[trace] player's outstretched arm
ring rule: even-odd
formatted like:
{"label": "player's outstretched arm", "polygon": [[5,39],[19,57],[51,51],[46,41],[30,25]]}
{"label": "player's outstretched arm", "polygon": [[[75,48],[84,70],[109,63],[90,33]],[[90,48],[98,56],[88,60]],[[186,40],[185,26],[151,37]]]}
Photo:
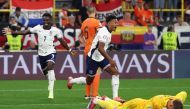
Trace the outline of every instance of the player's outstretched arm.
{"label": "player's outstretched arm", "polygon": [[108,54],[104,49],[105,43],[99,41],[98,49],[101,54],[108,60],[112,67],[116,67],[116,63],[115,62]]}
{"label": "player's outstretched arm", "polygon": [[79,40],[80,44],[81,44],[85,45],[85,41],[82,31],[79,36]]}
{"label": "player's outstretched arm", "polygon": [[18,31],[13,31],[9,28],[5,28],[1,31],[6,35],[11,35],[9,34],[16,35],[23,35],[30,34],[32,33],[28,30]]}
{"label": "player's outstretched arm", "polygon": [[184,103],[187,97],[187,92],[186,91],[182,91],[175,96],[175,97],[180,100],[183,102],[181,103]]}
{"label": "player's outstretched arm", "polygon": [[71,54],[74,56],[78,55],[77,54],[77,52],[72,50],[70,47],[69,49],[69,47],[65,41],[60,38],[58,38],[58,39],[62,46],[66,48],[69,52]]}

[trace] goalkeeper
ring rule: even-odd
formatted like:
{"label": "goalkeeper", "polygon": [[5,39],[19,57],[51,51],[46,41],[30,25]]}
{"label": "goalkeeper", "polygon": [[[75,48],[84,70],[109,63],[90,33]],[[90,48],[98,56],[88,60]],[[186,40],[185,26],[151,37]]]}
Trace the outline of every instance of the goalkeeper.
{"label": "goalkeeper", "polygon": [[112,100],[107,97],[101,97],[97,98],[97,97],[90,100],[89,105],[88,103],[87,109],[92,109],[96,106],[94,105],[98,105],[103,109],[183,109],[183,103],[185,102],[187,95],[188,94],[184,91],[181,91],[181,92],[174,96],[168,95],[158,95],[151,98],[147,100],[146,99],[138,98],[133,99],[126,102],[122,103]]}

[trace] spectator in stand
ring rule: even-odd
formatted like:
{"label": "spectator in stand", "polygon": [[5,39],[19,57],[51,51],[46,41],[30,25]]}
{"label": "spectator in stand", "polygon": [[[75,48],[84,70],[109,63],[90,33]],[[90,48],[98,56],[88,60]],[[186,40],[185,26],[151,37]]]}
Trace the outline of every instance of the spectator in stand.
{"label": "spectator in stand", "polygon": [[147,26],[148,30],[144,35],[144,42],[143,49],[146,50],[154,50],[155,48],[156,42],[154,34],[152,32],[152,27],[154,26],[151,25],[149,25]]}
{"label": "spectator in stand", "polygon": [[82,24],[83,21],[87,18],[88,18],[87,9],[87,7],[93,6],[92,1],[93,0],[84,0],[86,1],[84,5],[79,11],[78,19],[80,24]]}
{"label": "spectator in stand", "polygon": [[153,11],[150,10],[148,4],[145,4],[144,6],[144,10],[142,10],[140,16],[138,20],[137,20],[140,25],[145,26],[149,25],[149,24],[153,25],[154,22],[153,17]]}
{"label": "spectator in stand", "polygon": [[168,50],[175,50],[180,49],[179,39],[177,34],[174,30],[174,26],[173,25],[169,25],[168,27],[168,31],[163,33],[162,36],[161,42],[159,46],[159,49]]}
{"label": "spectator in stand", "polygon": [[[155,30],[153,33],[158,33],[153,35],[157,36],[156,37],[157,40],[158,36],[160,36],[160,34],[162,31],[164,27],[164,25],[160,24],[159,19],[157,16],[154,17],[153,30]],[[154,29],[155,26],[156,29]],[[156,31],[157,32],[155,32],[155,31]]]}
{"label": "spectator in stand", "polygon": [[144,1],[142,0],[138,0],[137,3],[134,8],[134,12],[135,20],[138,22],[136,23],[141,23],[137,21],[139,21],[139,18],[140,20],[142,16],[141,15],[144,10]]}
{"label": "spectator in stand", "polygon": [[68,11],[68,7],[67,4],[63,4],[62,7],[61,13],[60,11],[59,14],[59,24],[61,28],[63,28],[69,23],[68,19],[68,15],[69,16],[72,14]]}
{"label": "spectator in stand", "polygon": [[[155,9],[163,9],[165,4],[165,0],[154,0],[154,5]],[[162,22],[164,22],[163,16],[163,12],[161,11],[156,11],[155,14],[155,16],[159,16],[160,20],[159,18],[159,20]],[[159,12],[159,15],[158,14]]]}
{"label": "spectator in stand", "polygon": [[20,30],[21,30],[22,24],[18,22],[17,21],[16,17],[14,16],[10,16],[9,19],[9,29],[10,27],[13,31]]}
{"label": "spectator in stand", "polygon": [[[7,38],[7,43],[5,48],[9,48],[9,50],[14,50],[15,51],[16,50],[17,51],[22,49],[22,35],[12,35],[10,34],[6,36]],[[17,31],[21,30],[21,24],[17,22],[15,16],[10,16],[9,23],[9,28],[13,31]]]}
{"label": "spectator in stand", "polygon": [[131,13],[126,11],[124,13],[123,19],[120,19],[118,23],[120,26],[135,26],[136,25],[136,21],[132,20],[131,17]]}
{"label": "spectator in stand", "polygon": [[[76,28],[80,28],[80,24],[79,26],[76,22],[76,17],[73,15],[72,15],[68,17],[68,22],[69,22],[66,26],[65,24],[65,29],[70,28],[71,28],[75,31],[73,32],[68,33],[70,36],[75,37],[76,29]],[[75,49],[80,49],[80,45],[79,41],[75,41],[75,47],[74,45]]]}
{"label": "spectator in stand", "polygon": [[144,17],[143,19],[145,19],[146,25],[148,24],[152,24],[151,25],[154,23],[154,18],[153,20],[154,16],[153,11],[149,9],[149,4],[145,4],[145,7],[143,8],[145,8],[143,13]]}
{"label": "spectator in stand", "polygon": [[189,26],[189,24],[187,22],[183,21],[183,20],[181,16],[178,16],[177,19],[177,21],[174,25],[174,27],[179,26]]}
{"label": "spectator in stand", "polygon": [[[172,9],[177,9],[177,6],[178,0],[168,0],[168,4],[167,2],[168,5],[167,8]],[[168,12],[167,19],[165,20],[170,21],[171,19],[171,13],[173,13],[173,21],[174,23],[177,19],[176,20],[177,14],[177,12],[173,11],[175,12]]]}
{"label": "spectator in stand", "polygon": [[72,13],[71,16],[68,16],[68,24],[64,26],[66,27],[64,28],[80,28],[80,24],[79,26],[76,22],[76,18]]}
{"label": "spectator in stand", "polygon": [[[16,7],[15,12],[14,12],[9,16],[14,16],[15,17],[17,22],[21,24],[25,27],[27,27],[29,22],[29,20],[27,16],[22,12],[21,13],[21,8],[20,7]],[[23,21],[24,19],[24,23]]]}

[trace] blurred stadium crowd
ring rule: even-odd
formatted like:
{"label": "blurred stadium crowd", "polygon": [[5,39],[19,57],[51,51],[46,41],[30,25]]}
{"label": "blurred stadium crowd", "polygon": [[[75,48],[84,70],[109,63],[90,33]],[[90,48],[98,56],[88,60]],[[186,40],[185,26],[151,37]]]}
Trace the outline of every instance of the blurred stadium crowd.
{"label": "blurred stadium crowd", "polygon": [[[189,0],[121,0],[122,12],[123,12],[122,16],[118,17],[118,27],[125,27],[119,31],[119,37],[117,32],[112,34],[124,41],[116,41],[119,39],[115,38],[115,39],[110,46],[110,49],[118,50],[127,49],[144,49],[148,50],[165,49],[165,44],[163,41],[164,32],[169,32],[176,33],[175,28],[189,26],[190,22],[190,4]],[[74,44],[69,44],[74,48],[79,49],[83,49],[84,45],[80,45],[76,37],[79,35],[75,29],[80,29],[81,24],[87,17],[86,10],[88,6],[95,6],[95,8],[97,4],[106,4],[115,1],[119,0],[54,0],[55,6],[56,11],[52,12],[52,14],[54,17],[55,25],[60,28],[63,32],[65,37],[64,39],[70,43],[71,41],[66,35],[73,37],[74,41]],[[13,30],[20,30],[24,29],[29,28],[36,25],[29,25],[29,20],[28,16],[23,13],[21,7],[16,7],[14,11],[5,11],[11,8],[10,4],[10,0],[0,0],[0,30],[7,26]],[[23,37],[19,35],[14,36],[6,36],[0,31],[0,51],[19,50],[37,50],[37,42],[30,37],[27,42],[24,42]],[[142,34],[141,32],[139,37],[139,33],[134,30],[127,29],[127,27],[135,27],[145,27]],[[176,38],[176,45],[178,45],[170,50],[180,49],[180,39]],[[70,28],[74,29],[74,32],[67,32],[69,27]],[[36,2],[41,0],[27,0],[25,1]],[[98,19],[102,21],[102,25],[105,25],[105,23],[102,19]],[[173,36],[178,35],[178,33],[170,35]],[[27,43],[27,47],[26,44],[23,47],[23,43]],[[57,49],[63,49],[58,47]]]}

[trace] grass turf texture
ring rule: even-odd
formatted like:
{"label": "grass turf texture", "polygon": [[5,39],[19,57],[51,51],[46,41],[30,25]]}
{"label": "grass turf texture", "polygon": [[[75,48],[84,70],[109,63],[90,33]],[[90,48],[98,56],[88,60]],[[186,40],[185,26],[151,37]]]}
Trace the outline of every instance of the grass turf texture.
{"label": "grass turf texture", "polygon": [[[66,81],[64,80],[57,80],[55,84],[55,96],[54,100],[51,100],[47,99],[48,95],[47,87],[48,81],[46,80],[4,80],[0,81],[0,109],[86,109],[87,103],[88,105],[88,100],[84,100],[85,90],[85,86],[83,85],[74,85],[73,89],[69,91],[66,87]],[[123,99],[127,100],[138,97],[147,99],[155,95],[161,94],[165,94],[174,95],[179,92],[183,90],[187,91],[188,94],[190,94],[190,79],[173,79],[175,80],[169,79],[137,79],[125,80],[121,79],[120,81],[120,85],[119,94]],[[112,96],[111,81],[112,80],[101,80],[100,89],[99,88],[100,95],[105,95],[110,97]],[[190,97],[187,97],[187,99],[185,103],[184,109],[189,109],[190,107],[190,103],[187,101],[190,101]],[[95,108],[98,109],[98,107]]]}

